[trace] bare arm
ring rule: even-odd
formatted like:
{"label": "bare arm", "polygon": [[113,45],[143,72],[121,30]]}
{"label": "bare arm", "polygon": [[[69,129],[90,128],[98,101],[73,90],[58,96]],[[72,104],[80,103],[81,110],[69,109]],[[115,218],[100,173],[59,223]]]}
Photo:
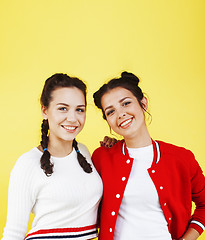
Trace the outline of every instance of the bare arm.
{"label": "bare arm", "polygon": [[201,235],[197,232],[199,231],[197,231],[193,228],[188,228],[188,229],[184,235],[180,240],[195,240]]}

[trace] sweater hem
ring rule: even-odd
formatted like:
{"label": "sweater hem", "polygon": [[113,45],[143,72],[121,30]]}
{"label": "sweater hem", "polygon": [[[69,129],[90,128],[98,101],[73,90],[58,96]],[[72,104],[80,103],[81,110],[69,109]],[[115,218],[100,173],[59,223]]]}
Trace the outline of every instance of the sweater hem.
{"label": "sweater hem", "polygon": [[88,239],[94,238],[98,236],[98,234],[97,225],[89,225],[91,226],[80,227],[64,228],[46,229],[42,229],[32,233],[30,233],[26,236],[25,240],[45,239]]}

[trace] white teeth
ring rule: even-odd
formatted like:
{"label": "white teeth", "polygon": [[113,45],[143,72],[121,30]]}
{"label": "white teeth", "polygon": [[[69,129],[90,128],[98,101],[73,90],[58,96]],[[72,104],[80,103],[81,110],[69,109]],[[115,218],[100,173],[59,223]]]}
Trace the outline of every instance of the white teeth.
{"label": "white teeth", "polygon": [[120,126],[122,126],[122,127],[126,125],[130,122],[131,122],[132,119],[130,119],[126,121],[121,124]]}
{"label": "white teeth", "polygon": [[65,129],[70,130],[74,130],[76,127],[63,126]]}

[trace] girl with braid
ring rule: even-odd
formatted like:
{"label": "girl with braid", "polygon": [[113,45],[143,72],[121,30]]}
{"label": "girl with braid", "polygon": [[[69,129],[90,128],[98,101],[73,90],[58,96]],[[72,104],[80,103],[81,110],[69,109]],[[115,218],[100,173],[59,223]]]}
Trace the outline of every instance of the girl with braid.
{"label": "girl with braid", "polygon": [[[86,86],[82,81],[77,78],[70,77],[65,74],[55,74],[46,80],[41,97],[41,106],[42,114],[44,119],[42,123],[42,139],[40,145],[25,153],[18,159],[11,173],[9,187],[7,221],[3,236],[3,240],[10,240],[67,239],[82,240],[93,239],[97,237],[98,233],[96,224],[98,208],[102,195],[102,182],[91,161],[89,153],[87,149],[83,144],[77,143],[76,138],[77,134],[82,130],[85,122],[86,112]],[[26,235],[30,212],[33,212],[35,216],[33,221],[31,231]]]}
{"label": "girl with braid", "polygon": [[[145,117],[148,105],[147,100],[138,84],[140,80],[133,73],[123,72],[120,78],[116,78],[103,85],[94,95],[94,100],[97,107],[102,110],[103,117],[108,123],[111,129],[123,137],[123,140],[119,141],[111,148],[101,147],[94,151],[92,159],[103,181],[103,196],[101,208],[100,225],[100,240],[133,240],[137,239],[142,240],[196,240],[205,228],[205,178],[200,167],[195,158],[192,152],[184,148],[160,141],[154,141],[151,137],[146,126]],[[196,208],[192,215],[192,201],[195,202]]]}

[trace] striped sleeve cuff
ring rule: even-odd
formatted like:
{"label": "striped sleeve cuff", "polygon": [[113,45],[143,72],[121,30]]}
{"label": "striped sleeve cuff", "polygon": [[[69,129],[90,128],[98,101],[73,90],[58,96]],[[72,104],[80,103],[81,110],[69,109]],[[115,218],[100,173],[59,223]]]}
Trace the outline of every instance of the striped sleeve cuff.
{"label": "striped sleeve cuff", "polygon": [[192,220],[189,226],[189,227],[193,228],[199,232],[199,234],[203,234],[202,233],[205,229],[205,227],[202,223],[195,220]]}

